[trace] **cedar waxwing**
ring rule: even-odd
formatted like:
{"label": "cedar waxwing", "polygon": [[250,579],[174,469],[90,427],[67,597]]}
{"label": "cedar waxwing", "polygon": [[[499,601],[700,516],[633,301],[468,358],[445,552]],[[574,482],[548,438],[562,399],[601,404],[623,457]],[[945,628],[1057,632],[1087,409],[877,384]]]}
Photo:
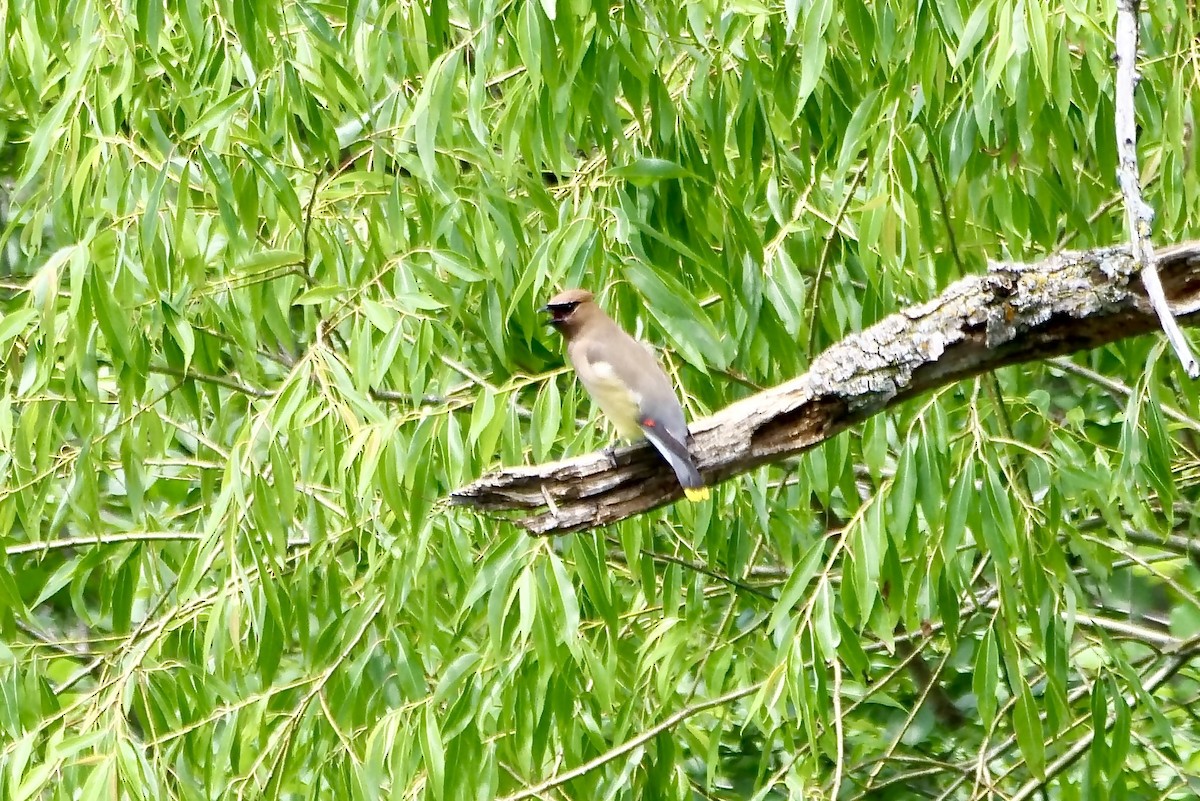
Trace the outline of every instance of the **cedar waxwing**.
{"label": "cedar waxwing", "polygon": [[647,438],[673,469],[689,501],[708,498],[709,493],[687,448],[688,431],[684,413],[670,381],[650,351],[626,333],[594,303],[592,294],[586,290],[571,289],[554,296],[541,310],[551,314],[550,324],[562,333],[567,342],[567,355],[577,375],[593,401],[610,420],[622,438],[633,440]]}

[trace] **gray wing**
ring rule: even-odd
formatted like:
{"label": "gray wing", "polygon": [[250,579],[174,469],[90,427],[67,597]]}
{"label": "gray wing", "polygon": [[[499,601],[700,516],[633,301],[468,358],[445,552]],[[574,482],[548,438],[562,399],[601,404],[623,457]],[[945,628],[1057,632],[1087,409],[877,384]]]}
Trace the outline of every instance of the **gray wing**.
{"label": "gray wing", "polygon": [[[620,363],[611,365],[614,372],[620,380],[628,386],[634,384],[635,377],[639,379],[636,384],[643,390],[639,399],[638,410],[640,415],[652,417],[664,431],[683,444],[687,441],[688,432],[684,413],[671,381],[651,351],[644,345],[614,325],[611,336],[624,338],[631,347],[622,349],[624,357]],[[587,357],[591,362],[600,359],[604,346],[599,342],[590,342],[587,347]]]}

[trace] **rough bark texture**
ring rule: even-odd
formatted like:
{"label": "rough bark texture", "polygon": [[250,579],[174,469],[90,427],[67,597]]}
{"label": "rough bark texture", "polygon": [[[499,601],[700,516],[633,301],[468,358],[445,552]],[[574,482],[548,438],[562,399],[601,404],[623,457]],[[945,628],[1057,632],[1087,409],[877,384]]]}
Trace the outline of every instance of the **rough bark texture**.
{"label": "rough bark texture", "polygon": [[[958,380],[1004,366],[1087,349],[1158,329],[1158,320],[1146,297],[1137,264],[1125,246],[1081,252],[1064,252],[1034,264],[992,263],[987,273],[954,282],[936,299],[889,316],[859,333],[850,335],[818,356],[806,374],[735,403],[710,416],[692,422],[692,452],[707,482],[712,485],[768,462],[794,456],[898,402]],[[603,451],[547,464],[504,468],[452,493],[452,502],[490,513],[518,513],[514,522],[536,535],[553,535],[609,524],[680,499],[682,492],[670,471],[646,444],[617,450],[615,466]],[[1160,249],[1157,266],[1174,313],[1186,324],[1200,319],[1200,240]]]}

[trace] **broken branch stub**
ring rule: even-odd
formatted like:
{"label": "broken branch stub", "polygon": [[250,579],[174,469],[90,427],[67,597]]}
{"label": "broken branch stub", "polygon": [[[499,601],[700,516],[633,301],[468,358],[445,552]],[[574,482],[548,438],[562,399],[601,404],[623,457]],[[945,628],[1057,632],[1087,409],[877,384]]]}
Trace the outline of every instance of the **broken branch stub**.
{"label": "broken branch stub", "polygon": [[[1155,330],[1159,325],[1138,274],[1138,264],[1126,246],[1062,253],[1033,264],[991,263],[987,273],[958,280],[931,301],[897,312],[833,345],[814,360],[808,373],[736,402],[708,417],[693,421],[691,451],[707,483],[714,484],[758,466],[799,454],[853,425],[897,403],[940,386],[1004,366],[1079,351]],[[514,521],[534,535],[554,535],[610,524],[682,498],[681,487],[648,445],[640,444],[617,450],[615,464],[601,451],[552,463],[502,468],[452,493],[451,502],[492,514],[518,513]],[[1158,255],[1159,274],[1176,316],[1191,324],[1200,310],[1200,240],[1163,248]]]}

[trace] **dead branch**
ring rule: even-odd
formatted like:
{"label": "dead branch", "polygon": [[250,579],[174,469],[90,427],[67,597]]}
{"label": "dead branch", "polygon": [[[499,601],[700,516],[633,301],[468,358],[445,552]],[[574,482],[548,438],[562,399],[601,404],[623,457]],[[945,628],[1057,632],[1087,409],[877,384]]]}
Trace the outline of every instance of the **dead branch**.
{"label": "dead branch", "polygon": [[1126,211],[1126,223],[1134,256],[1138,263],[1148,300],[1158,316],[1162,329],[1189,377],[1200,378],[1200,366],[1171,312],[1159,278],[1153,246],[1150,238],[1153,211],[1143,197],[1140,184],[1136,143],[1136,127],[1134,103],[1135,86],[1138,80],[1137,69],[1138,25],[1140,0],[1120,0],[1117,4],[1116,44],[1115,121],[1119,162],[1118,176]]}
{"label": "dead branch", "polygon": [[[819,355],[804,375],[744,399],[692,424],[692,452],[707,482],[714,484],[762,465],[802,453],[843,430],[902,401],[946,384],[1002,367],[1088,349],[1158,329],[1158,319],[1139,276],[1139,264],[1125,246],[1061,253],[1034,264],[991,263],[987,273],[958,280],[935,299],[889,316],[858,334],[851,334]],[[609,524],[667,504],[683,496],[678,483],[646,444],[618,449],[614,466],[602,451],[547,464],[502,468],[452,493],[451,502],[490,513],[518,512],[515,522],[534,534],[553,535]],[[1159,274],[1175,314],[1189,325],[1200,319],[1200,240],[1163,248],[1158,255]]]}

